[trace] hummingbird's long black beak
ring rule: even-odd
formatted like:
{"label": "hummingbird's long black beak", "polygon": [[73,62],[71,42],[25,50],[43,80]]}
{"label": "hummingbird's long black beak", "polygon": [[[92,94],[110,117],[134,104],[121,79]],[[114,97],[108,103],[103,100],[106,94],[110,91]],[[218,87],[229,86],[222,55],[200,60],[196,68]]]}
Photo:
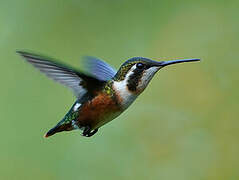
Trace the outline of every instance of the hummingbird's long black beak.
{"label": "hummingbird's long black beak", "polygon": [[181,59],[183,60],[178,60],[164,61],[159,62],[158,66],[162,66],[163,67],[174,64],[179,63],[189,62],[200,61],[200,59]]}

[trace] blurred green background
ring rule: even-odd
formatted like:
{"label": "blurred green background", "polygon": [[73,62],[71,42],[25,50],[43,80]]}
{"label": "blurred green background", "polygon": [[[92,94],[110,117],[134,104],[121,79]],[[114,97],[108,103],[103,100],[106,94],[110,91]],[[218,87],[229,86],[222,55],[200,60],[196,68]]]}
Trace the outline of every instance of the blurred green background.
{"label": "blurred green background", "polygon": [[[203,0],[197,1],[147,0],[143,1],[109,0],[70,0],[66,1],[46,0],[39,1],[25,0],[2,1],[0,3],[0,41],[1,89],[0,113],[1,119],[0,134],[1,138],[0,147],[0,179],[30,179],[58,180],[73,179],[88,180],[101,179],[200,180],[239,180],[239,130],[238,94],[239,80],[238,73],[239,63],[238,56],[239,22],[238,1],[213,1]],[[92,138],[85,138],[81,136],[79,131],[75,131],[58,134],[48,139],[43,138],[44,133],[54,126],[65,114],[69,110],[75,99],[71,92],[62,86],[48,79],[22,60],[15,52],[17,50],[28,50],[57,58],[68,64],[79,67],[80,56],[91,55],[101,58],[118,68],[127,59],[134,56],[141,56],[159,60],[166,60],[180,58],[201,58],[203,62],[175,65],[161,70],[154,78],[146,90],[127,111],[115,120],[101,128],[99,132]]]}

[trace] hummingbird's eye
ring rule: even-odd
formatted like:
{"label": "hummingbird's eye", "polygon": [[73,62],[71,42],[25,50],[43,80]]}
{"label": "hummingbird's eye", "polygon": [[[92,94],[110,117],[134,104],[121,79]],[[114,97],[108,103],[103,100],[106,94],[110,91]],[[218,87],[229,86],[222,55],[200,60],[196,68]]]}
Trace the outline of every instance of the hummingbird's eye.
{"label": "hummingbird's eye", "polygon": [[142,63],[137,63],[136,66],[138,69],[143,69],[144,68],[144,64]]}

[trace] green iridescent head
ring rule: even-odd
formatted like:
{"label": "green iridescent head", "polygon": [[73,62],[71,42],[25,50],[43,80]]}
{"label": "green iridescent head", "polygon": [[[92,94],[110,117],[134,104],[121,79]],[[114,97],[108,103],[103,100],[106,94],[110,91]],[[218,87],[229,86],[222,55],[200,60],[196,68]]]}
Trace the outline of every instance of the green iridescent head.
{"label": "green iridescent head", "polygon": [[116,81],[126,81],[129,90],[133,91],[142,90],[145,88],[156,72],[163,67],[173,64],[185,62],[199,61],[199,59],[185,59],[181,60],[163,61],[155,61],[147,58],[141,57],[133,57],[122,64],[115,76],[114,79]]}
{"label": "green iridescent head", "polygon": [[138,64],[140,66],[141,64],[149,67],[150,66],[151,66],[156,63],[158,63],[157,61],[153,61],[147,58],[141,57],[133,57],[122,64],[114,78],[115,80],[119,81],[124,80],[127,74],[134,65]]}

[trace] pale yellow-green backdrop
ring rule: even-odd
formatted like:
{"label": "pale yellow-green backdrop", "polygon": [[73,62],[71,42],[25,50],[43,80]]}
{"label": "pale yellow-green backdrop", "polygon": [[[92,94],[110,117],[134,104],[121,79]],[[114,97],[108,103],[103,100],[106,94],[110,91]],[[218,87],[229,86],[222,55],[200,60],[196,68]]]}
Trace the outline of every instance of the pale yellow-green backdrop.
{"label": "pale yellow-green backdrop", "polygon": [[[238,11],[239,1],[226,1],[222,0],[178,1],[167,0],[159,1],[147,0],[143,1],[137,0],[38,0],[0,0],[0,7],[0,88],[1,97],[0,106],[0,180],[38,180],[95,180],[118,179],[131,180],[135,179],[142,180],[239,180],[239,96],[239,54],[239,15]],[[154,78],[146,90],[126,112],[115,120],[101,128],[93,138],[83,138],[78,131],[58,134],[48,139],[43,138],[44,133],[56,124],[64,116],[75,100],[70,91],[62,86],[48,79],[22,60],[15,52],[17,50],[28,50],[57,58],[66,63],[80,68],[79,61],[82,56],[89,55],[100,57],[117,68],[127,59],[134,56],[141,56],[159,60],[182,58],[202,58],[202,62],[176,65],[161,70]]]}

